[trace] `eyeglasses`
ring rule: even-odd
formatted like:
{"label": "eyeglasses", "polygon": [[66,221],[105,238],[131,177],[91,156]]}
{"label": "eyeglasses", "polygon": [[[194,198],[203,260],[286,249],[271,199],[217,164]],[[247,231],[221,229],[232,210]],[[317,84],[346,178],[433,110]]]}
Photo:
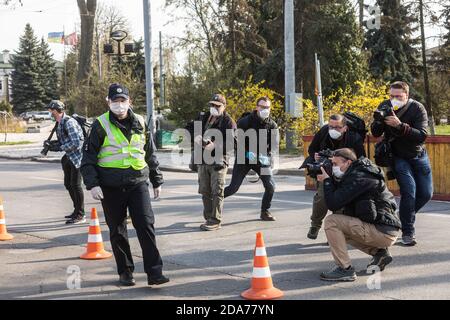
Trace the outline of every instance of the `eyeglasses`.
{"label": "eyeglasses", "polygon": [[270,109],[270,104],[269,106],[265,105],[259,105],[261,104],[258,105],[256,106],[264,109]]}
{"label": "eyeglasses", "polygon": [[394,98],[397,99],[401,99],[405,96],[401,95],[390,95],[390,96],[393,100]]}

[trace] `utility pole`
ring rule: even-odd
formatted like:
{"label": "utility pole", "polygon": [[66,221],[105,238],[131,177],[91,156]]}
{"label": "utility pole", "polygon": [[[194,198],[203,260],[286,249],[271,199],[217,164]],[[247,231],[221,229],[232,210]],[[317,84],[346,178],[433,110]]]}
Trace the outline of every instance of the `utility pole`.
{"label": "utility pole", "polygon": [[163,55],[162,38],[162,33],[160,30],[159,34],[159,38],[160,56],[160,111],[165,105],[165,90],[164,71],[164,59]]}
{"label": "utility pole", "polygon": [[315,60],[316,80],[316,91],[315,93],[317,97],[317,105],[318,109],[319,121],[320,129],[324,125],[323,104],[322,94],[321,77],[320,61],[318,58],[317,53],[315,53]]}
{"label": "utility pole", "polygon": [[360,27],[363,28],[364,20],[364,0],[358,0],[359,6],[359,19]]}
{"label": "utility pole", "polygon": [[100,49],[100,41],[98,29],[98,25],[96,25],[96,34],[97,50],[97,54],[98,70],[99,78],[101,81],[103,77],[102,62],[102,53]]}
{"label": "utility pole", "polygon": [[433,115],[431,97],[429,83],[427,63],[426,56],[426,45],[425,40],[426,42],[424,27],[423,1],[424,0],[419,0],[420,27],[421,31],[422,58],[423,68],[424,85],[425,91],[425,100],[429,123],[430,130],[432,135],[435,135],[434,119]]}
{"label": "utility pole", "polygon": [[144,27],[145,57],[145,63],[146,85],[146,96],[147,118],[147,122],[150,132],[154,133],[154,121],[153,98],[153,81],[152,58],[152,46],[151,41],[152,41],[151,18],[151,9],[150,0],[143,0]]}
{"label": "utility pole", "polygon": [[[285,111],[292,116],[294,113],[295,101],[292,97],[295,93],[295,60],[294,37],[294,0],[285,0],[284,7],[284,37],[285,59]],[[291,130],[286,130],[286,148],[290,150],[296,148],[294,141],[294,132]]]}

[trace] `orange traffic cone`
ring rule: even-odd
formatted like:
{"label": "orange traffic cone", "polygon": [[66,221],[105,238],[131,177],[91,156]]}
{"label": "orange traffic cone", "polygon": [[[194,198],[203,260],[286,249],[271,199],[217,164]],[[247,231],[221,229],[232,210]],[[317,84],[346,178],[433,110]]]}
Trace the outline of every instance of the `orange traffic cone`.
{"label": "orange traffic cone", "polygon": [[12,235],[7,232],[5,218],[4,210],[3,205],[3,200],[1,196],[0,197],[0,241],[4,241],[11,240],[14,238]]}
{"label": "orange traffic cone", "polygon": [[270,270],[267,257],[263,239],[261,231],[256,234],[256,245],[254,253],[254,261],[253,274],[251,284],[251,288],[241,293],[241,296],[246,299],[253,300],[266,300],[279,298],[283,296],[283,292],[273,286]]}
{"label": "orange traffic cone", "polygon": [[101,232],[99,221],[97,214],[96,208],[92,208],[91,215],[91,220],[89,228],[87,250],[84,254],[79,257],[82,259],[92,260],[103,259],[108,258],[112,256],[112,254],[104,250],[104,247]]}

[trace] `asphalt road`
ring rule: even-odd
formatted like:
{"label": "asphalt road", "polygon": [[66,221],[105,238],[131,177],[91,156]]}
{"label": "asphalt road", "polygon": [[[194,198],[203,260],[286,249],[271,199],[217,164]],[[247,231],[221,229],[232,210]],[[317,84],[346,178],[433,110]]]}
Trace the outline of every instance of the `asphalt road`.
{"label": "asphalt road", "polygon": [[[202,219],[201,197],[197,194],[197,176],[193,173],[178,173],[166,172],[162,200],[153,203],[156,218],[157,240],[165,265],[166,274],[171,278],[171,282],[160,287],[148,287],[143,269],[141,251],[133,228],[129,224],[129,235],[136,266],[135,276],[138,283],[136,287],[127,288],[118,286],[114,260],[86,261],[77,258],[83,253],[87,238],[88,225],[65,226],[63,216],[71,212],[71,203],[62,183],[63,174],[58,164],[0,160],[0,193],[3,197],[8,231],[16,237],[13,241],[0,242],[0,266],[2,273],[0,280],[0,299],[240,299],[239,294],[250,286],[256,231],[263,231],[274,285],[285,292],[285,299],[450,299],[450,250],[448,238],[450,227],[450,202],[430,202],[417,217],[417,237],[420,245],[413,247],[393,246],[394,262],[382,273],[371,277],[364,272],[370,257],[356,250],[349,251],[358,273],[358,281],[351,283],[326,283],[319,279],[319,273],[334,266],[322,231],[317,241],[306,239],[313,192],[303,190],[304,177],[276,176],[277,190],[271,211],[279,219],[275,222],[263,222],[259,220],[260,199],[263,191],[262,183],[245,183],[237,195],[226,199],[223,228],[215,232],[203,232],[198,229]],[[86,192],[86,209],[96,207],[99,212],[106,249],[110,251],[109,237],[100,203],[91,199],[90,194]],[[80,272],[80,289],[76,288],[76,273]]]}

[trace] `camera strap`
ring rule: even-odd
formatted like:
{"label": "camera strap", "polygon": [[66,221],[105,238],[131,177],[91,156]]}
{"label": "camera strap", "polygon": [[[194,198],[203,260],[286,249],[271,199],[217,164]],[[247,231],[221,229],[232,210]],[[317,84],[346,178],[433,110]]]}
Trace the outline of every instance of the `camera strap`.
{"label": "camera strap", "polygon": [[51,140],[53,136],[57,129],[59,123],[57,122],[56,121],[55,125],[52,130],[47,140]]}

